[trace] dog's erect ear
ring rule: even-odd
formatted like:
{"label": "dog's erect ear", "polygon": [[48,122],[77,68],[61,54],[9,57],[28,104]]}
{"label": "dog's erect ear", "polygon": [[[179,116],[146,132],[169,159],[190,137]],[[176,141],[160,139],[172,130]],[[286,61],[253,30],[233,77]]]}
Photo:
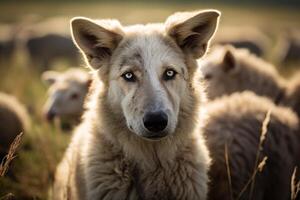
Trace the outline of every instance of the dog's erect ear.
{"label": "dog's erect ear", "polygon": [[222,66],[224,71],[227,72],[231,71],[237,67],[237,64],[236,59],[234,54],[234,50],[230,47],[225,47],[226,49],[225,48],[225,52],[222,62]]}
{"label": "dog's erect ear", "polygon": [[92,68],[97,69],[101,67],[104,63],[108,61],[112,53],[118,45],[120,41],[121,41],[123,37],[123,33],[122,28],[119,22],[115,20],[107,20],[93,21],[89,19],[81,17],[76,17],[71,20],[71,29],[72,35],[74,42],[77,46],[82,52],[86,59],[88,63]]}
{"label": "dog's erect ear", "polygon": [[165,23],[166,27],[167,34],[173,38],[176,42],[179,47],[187,54],[191,54],[195,58],[199,58],[204,55],[207,49],[210,40],[214,34],[217,28],[220,14],[220,12],[215,10],[205,10],[203,11],[176,13],[168,18]]}
{"label": "dog's erect ear", "polygon": [[59,72],[51,71],[45,71],[41,76],[41,78],[46,84],[51,85],[55,83],[58,79],[60,77],[60,73]]}

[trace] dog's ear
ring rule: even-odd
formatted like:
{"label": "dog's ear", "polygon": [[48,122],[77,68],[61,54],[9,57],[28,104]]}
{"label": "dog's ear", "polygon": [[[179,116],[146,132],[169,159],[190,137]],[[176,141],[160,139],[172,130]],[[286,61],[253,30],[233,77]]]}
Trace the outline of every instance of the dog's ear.
{"label": "dog's ear", "polygon": [[77,46],[82,52],[90,66],[95,69],[99,69],[104,63],[108,61],[113,52],[123,38],[123,34],[122,27],[119,22],[115,20],[111,20],[93,21],[89,19],[81,17],[76,17],[71,20],[71,31],[74,42]]}
{"label": "dog's ear", "polygon": [[229,72],[231,71],[237,67],[237,62],[235,57],[233,48],[231,47],[225,47],[225,51],[224,56],[222,61],[222,65],[224,72]]}
{"label": "dog's ear", "polygon": [[217,28],[220,14],[220,12],[215,10],[207,10],[203,11],[189,12],[180,13],[176,13],[168,18],[165,23],[166,27],[167,34],[173,38],[176,42],[179,47],[184,51],[184,53],[192,55],[195,58],[199,58],[204,55],[207,49],[210,40],[213,36]]}
{"label": "dog's ear", "polygon": [[55,83],[59,78],[61,74],[59,72],[51,71],[45,71],[41,76],[42,81],[49,85],[51,85]]}

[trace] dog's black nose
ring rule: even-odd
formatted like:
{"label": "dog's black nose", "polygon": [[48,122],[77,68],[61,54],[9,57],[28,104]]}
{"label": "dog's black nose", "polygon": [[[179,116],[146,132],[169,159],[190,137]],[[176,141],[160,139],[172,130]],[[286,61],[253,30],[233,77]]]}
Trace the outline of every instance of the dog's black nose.
{"label": "dog's black nose", "polygon": [[168,122],[168,118],[167,114],[161,111],[156,111],[158,112],[148,112],[144,117],[143,122],[145,127],[148,131],[156,133],[159,132],[163,131],[167,126]]}

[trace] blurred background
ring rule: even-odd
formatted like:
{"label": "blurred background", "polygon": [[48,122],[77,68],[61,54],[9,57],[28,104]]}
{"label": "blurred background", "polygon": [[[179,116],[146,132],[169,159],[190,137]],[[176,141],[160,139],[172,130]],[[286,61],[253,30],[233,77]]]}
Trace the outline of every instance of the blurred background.
{"label": "blurred background", "polygon": [[[246,47],[253,53],[274,64],[283,76],[288,77],[300,68],[300,0],[294,0],[212,0],[200,1],[186,0],[164,1],[87,1],[56,0],[24,1],[13,1],[0,1],[0,93],[10,96],[6,103],[12,104],[12,109],[17,108],[16,103],[22,107],[17,115],[21,118],[21,130],[25,132],[15,158],[10,164],[9,169],[0,179],[0,199],[5,199],[12,196],[16,199],[47,199],[53,180],[56,165],[61,158],[70,138],[72,129],[79,120],[60,117],[58,111],[54,112],[46,101],[54,91],[47,91],[50,85],[55,82],[54,77],[63,77],[62,73],[71,68],[75,68],[85,70],[83,61],[70,38],[69,22],[72,17],[79,16],[84,16],[92,18],[118,18],[123,25],[139,23],[162,22],[171,14],[177,11],[182,11],[212,8],[220,10],[222,14],[220,26],[213,43],[229,43],[239,47]],[[5,136],[10,131],[4,132],[12,125],[0,120],[0,162],[4,157],[13,138]],[[76,87],[80,92],[71,93],[70,100],[79,102],[80,96],[85,94],[81,86]],[[60,72],[56,74],[44,74],[49,70]],[[0,96],[0,110],[1,108],[1,94]],[[64,100],[66,105],[69,100]],[[88,84],[87,80],[84,84]]]}

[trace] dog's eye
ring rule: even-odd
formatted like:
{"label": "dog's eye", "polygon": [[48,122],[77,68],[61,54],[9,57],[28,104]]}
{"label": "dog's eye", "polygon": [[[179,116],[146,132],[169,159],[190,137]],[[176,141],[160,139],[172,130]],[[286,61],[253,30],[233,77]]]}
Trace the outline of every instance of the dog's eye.
{"label": "dog's eye", "polygon": [[123,79],[129,82],[134,82],[136,79],[135,75],[131,72],[127,72],[122,75]]}
{"label": "dog's eye", "polygon": [[163,77],[165,81],[166,80],[170,80],[174,79],[177,73],[176,71],[171,69],[167,69],[164,73]]}

